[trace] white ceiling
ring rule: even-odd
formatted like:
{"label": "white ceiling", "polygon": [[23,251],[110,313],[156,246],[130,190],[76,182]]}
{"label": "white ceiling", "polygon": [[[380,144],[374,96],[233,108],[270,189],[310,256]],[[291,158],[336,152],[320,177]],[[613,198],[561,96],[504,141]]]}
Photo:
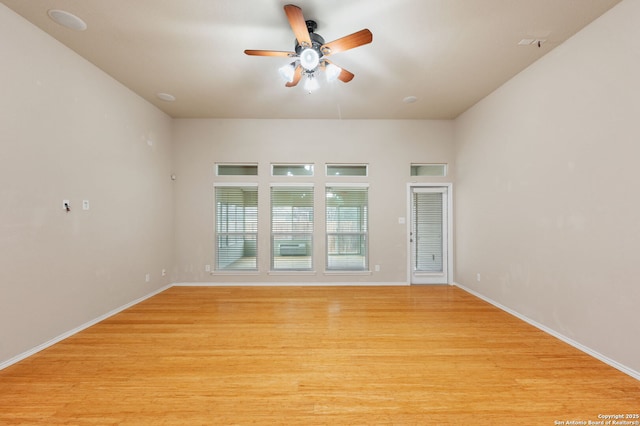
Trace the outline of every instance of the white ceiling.
{"label": "white ceiling", "polygon": [[[328,42],[365,28],[373,32],[373,43],[331,56],[333,61],[356,75],[350,83],[324,83],[318,91],[308,95],[301,86],[287,89],[276,71],[288,58],[246,56],[244,49],[294,50],[294,37],[283,10],[288,1],[276,0],[0,0],[4,4],[63,43],[172,117],[188,118],[318,118],[373,119],[453,119],[619,2],[612,0],[291,0],[303,10],[305,19],[314,19],[318,25],[317,32]],[[87,31],[74,31],[54,23],[47,15],[48,9],[62,9],[81,17],[88,25]],[[544,39],[543,45],[518,46],[521,39]],[[162,101],[156,96],[159,91],[176,96],[176,102]],[[408,104],[401,101],[408,96],[417,96],[417,102]]]}

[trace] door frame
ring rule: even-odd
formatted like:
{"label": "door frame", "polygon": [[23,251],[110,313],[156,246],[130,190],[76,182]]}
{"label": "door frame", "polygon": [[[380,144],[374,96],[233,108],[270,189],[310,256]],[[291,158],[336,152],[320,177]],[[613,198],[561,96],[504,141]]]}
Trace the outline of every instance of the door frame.
{"label": "door frame", "polygon": [[436,285],[434,284],[414,284],[412,281],[412,262],[411,234],[413,216],[412,211],[412,192],[413,188],[447,188],[447,194],[446,200],[447,204],[447,250],[444,254],[447,258],[446,280],[448,285],[454,283],[453,270],[454,272],[453,257],[453,183],[422,183],[412,182],[407,184],[407,213],[406,230],[407,266],[407,283],[410,285]]}

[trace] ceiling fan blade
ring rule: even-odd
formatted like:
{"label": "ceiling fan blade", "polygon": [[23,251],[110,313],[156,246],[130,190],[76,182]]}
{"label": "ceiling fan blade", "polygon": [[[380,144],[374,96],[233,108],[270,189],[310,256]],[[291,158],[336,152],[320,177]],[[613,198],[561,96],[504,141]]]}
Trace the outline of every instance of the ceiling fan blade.
{"label": "ceiling fan blade", "polygon": [[297,85],[301,79],[302,75],[302,67],[298,64],[294,72],[294,77],[292,81],[293,82],[288,82],[284,85],[287,87],[293,87]]}
{"label": "ceiling fan blade", "polygon": [[[343,68],[339,67],[341,71],[337,78],[338,79],[345,83],[349,82],[354,78],[354,74]],[[335,65],[334,63],[326,59],[325,59],[323,63],[324,66],[331,64],[331,65]]]}
{"label": "ceiling fan blade", "polygon": [[346,83],[350,82],[354,77],[354,74],[342,68],[342,70],[340,74],[339,74],[337,78],[343,82]]}
{"label": "ceiling fan blade", "polygon": [[372,42],[373,35],[368,29],[364,29],[357,32],[325,44],[321,48],[322,53],[326,56],[344,51],[358,47]]}
{"label": "ceiling fan blade", "polygon": [[307,27],[306,22],[303,16],[302,11],[299,7],[294,5],[289,4],[284,6],[284,9],[291,27],[296,38],[299,44],[305,47],[311,47],[311,39]]}
{"label": "ceiling fan blade", "polygon": [[245,50],[244,53],[248,55],[257,56],[262,56],[283,57],[295,57],[297,53],[293,52],[282,51],[262,50]]}

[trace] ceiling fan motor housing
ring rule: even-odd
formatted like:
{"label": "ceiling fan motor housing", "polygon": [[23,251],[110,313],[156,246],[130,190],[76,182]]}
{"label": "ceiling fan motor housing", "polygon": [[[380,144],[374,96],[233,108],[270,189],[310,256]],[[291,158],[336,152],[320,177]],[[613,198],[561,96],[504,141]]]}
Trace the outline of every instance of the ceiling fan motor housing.
{"label": "ceiling fan motor housing", "polygon": [[[312,44],[311,48],[317,52],[320,58],[324,55],[320,49],[325,43],[324,38],[320,35],[314,32],[317,27],[317,23],[312,20],[307,20],[306,23],[309,34]],[[305,48],[306,47],[301,46],[298,40],[296,38],[295,49],[296,55],[300,55]]]}

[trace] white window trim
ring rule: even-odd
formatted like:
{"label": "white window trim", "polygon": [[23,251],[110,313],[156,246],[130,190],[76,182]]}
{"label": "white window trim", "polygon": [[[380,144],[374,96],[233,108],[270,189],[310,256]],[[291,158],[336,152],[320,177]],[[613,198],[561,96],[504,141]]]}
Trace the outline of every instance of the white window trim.
{"label": "white window trim", "polygon": [[283,188],[289,187],[293,188],[304,187],[311,187],[315,188],[315,184],[310,182],[309,183],[299,182],[295,182],[287,183],[284,182],[280,183],[270,183],[270,187],[278,187]]}
{"label": "white window trim", "polygon": [[257,183],[249,182],[245,183],[239,182],[215,182],[214,184],[214,188],[219,187],[257,187],[260,185]]}
{"label": "white window trim", "polygon": [[328,182],[326,183],[325,184],[325,188],[329,187],[344,188],[369,188],[371,184],[367,183],[350,183],[338,182],[334,183]]}

